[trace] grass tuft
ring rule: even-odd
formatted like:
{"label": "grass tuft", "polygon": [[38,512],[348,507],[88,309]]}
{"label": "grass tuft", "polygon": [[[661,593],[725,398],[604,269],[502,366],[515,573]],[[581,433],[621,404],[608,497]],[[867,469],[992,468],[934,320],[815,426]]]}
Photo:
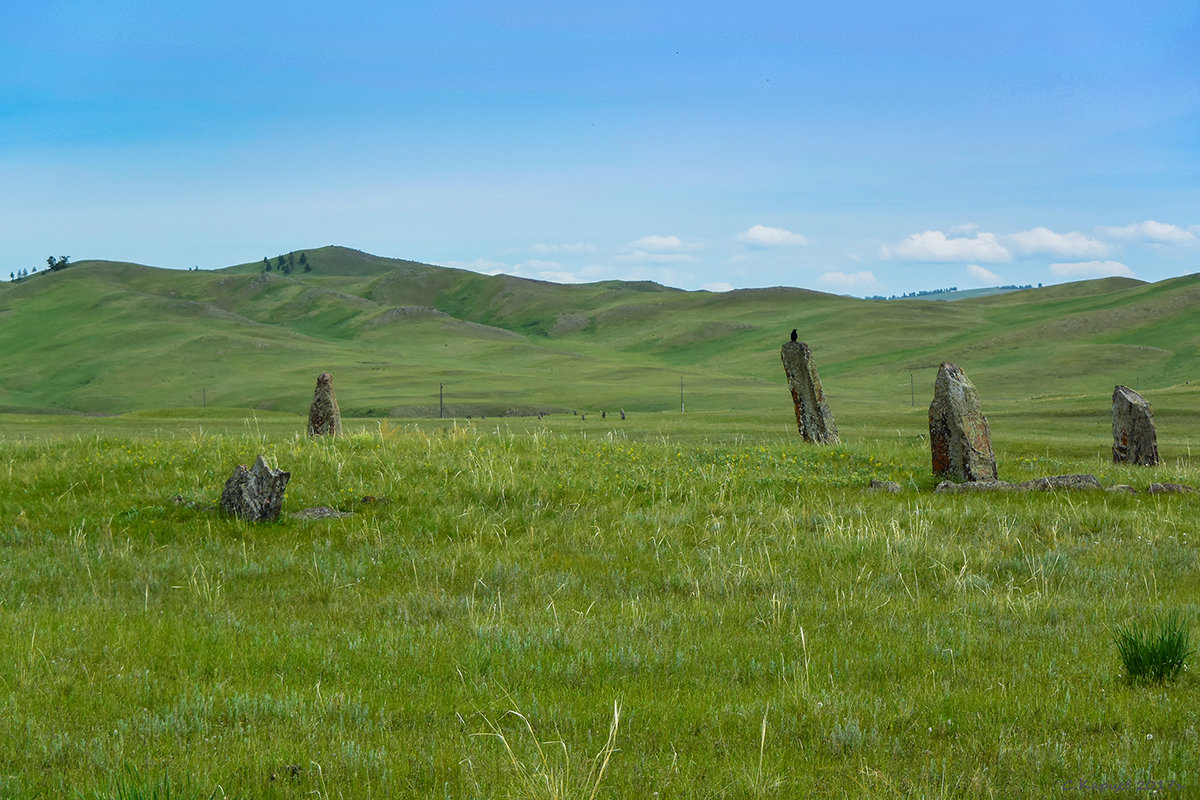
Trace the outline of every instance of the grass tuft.
{"label": "grass tuft", "polygon": [[[515,717],[520,721],[533,747],[533,758],[523,758],[518,755],[519,743],[510,740],[499,724],[486,717],[483,718],[491,731],[482,735],[495,737],[501,741],[518,784],[517,796],[525,798],[543,798],[547,800],[594,800],[598,793],[612,755],[617,751],[616,742],[621,710],[618,702],[614,701],[613,716],[606,741],[599,751],[588,763],[586,773],[581,780],[573,780],[570,750],[565,741],[560,739],[549,742],[539,740],[529,719],[518,710],[510,710],[506,715]],[[545,744],[561,750],[561,756],[554,756],[547,752]]]}
{"label": "grass tuft", "polygon": [[1161,683],[1175,678],[1185,666],[1186,659],[1193,651],[1190,646],[1190,632],[1188,623],[1176,614],[1157,620],[1156,629],[1140,630],[1130,625],[1119,627],[1115,633],[1115,643],[1128,679],[1134,682]]}

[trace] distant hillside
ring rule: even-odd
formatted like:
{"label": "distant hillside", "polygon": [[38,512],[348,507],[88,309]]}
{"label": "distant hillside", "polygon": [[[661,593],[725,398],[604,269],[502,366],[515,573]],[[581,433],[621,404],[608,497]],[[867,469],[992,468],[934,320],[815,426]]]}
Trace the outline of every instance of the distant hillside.
{"label": "distant hillside", "polygon": [[813,348],[830,397],[858,403],[907,404],[910,385],[931,385],[938,362],[957,361],[989,397],[1001,401],[1047,395],[1108,395],[1117,381],[1146,390],[1184,384],[1200,376],[1200,275],[1151,284],[1113,278],[943,302],[934,300],[868,301],[785,287],[722,293],[686,292],[643,281],[561,285],[502,275],[492,276],[371,255],[339,246],[293,252],[297,266],[302,253],[309,270],[265,271],[261,260],[214,271],[176,271],[116,262],[88,261],[0,286],[0,409],[116,413],[148,408],[212,405],[305,411],[318,372],[332,371],[344,414],[436,415],[439,384],[445,386],[450,412],[461,415],[582,409],[664,410],[678,407],[681,376],[692,409],[779,409],[782,377],[777,349],[794,326]]}

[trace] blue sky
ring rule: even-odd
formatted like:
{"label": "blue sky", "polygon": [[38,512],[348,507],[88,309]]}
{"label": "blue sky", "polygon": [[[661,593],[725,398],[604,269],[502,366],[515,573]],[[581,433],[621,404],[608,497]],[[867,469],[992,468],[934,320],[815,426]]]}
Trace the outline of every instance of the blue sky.
{"label": "blue sky", "polygon": [[1200,5],[1193,2],[910,2],[906,3],[646,2],[195,2],[49,0],[6,8],[0,50],[0,273],[43,265],[48,255],[135,261],[156,266],[213,268],[336,243],[387,256],[551,280],[649,279],[689,289],[790,285],[858,295],[1130,275],[1149,281],[1200,271]]}

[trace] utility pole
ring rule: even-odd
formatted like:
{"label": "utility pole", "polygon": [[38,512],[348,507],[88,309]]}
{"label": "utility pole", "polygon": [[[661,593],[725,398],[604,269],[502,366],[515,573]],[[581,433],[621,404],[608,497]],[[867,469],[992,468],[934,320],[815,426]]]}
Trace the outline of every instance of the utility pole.
{"label": "utility pole", "polygon": [[444,384],[439,383],[439,419],[444,418]]}
{"label": "utility pole", "polygon": [[680,398],[681,414],[685,413],[684,396],[684,379],[681,374],[680,383]]}
{"label": "utility pole", "polygon": [[206,408],[206,389],[202,389],[202,408]]}
{"label": "utility pole", "polygon": [[910,370],[910,405],[915,408],[915,393],[913,381],[913,375]]}

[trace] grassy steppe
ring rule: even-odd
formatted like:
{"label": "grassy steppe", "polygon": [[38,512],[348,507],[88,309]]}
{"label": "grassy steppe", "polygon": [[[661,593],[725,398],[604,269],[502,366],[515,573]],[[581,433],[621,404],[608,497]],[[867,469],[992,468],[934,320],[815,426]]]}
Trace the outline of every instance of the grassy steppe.
{"label": "grassy steppe", "polygon": [[[1150,687],[1123,681],[1112,638],[1115,627],[1175,611],[1194,623],[1200,606],[1196,497],[1067,493],[949,496],[932,494],[921,408],[872,415],[867,404],[837,412],[846,443],[829,449],[804,446],[779,416],[709,413],[631,415],[627,422],[575,418],[398,425],[353,420],[340,441],[306,441],[299,416],[151,413],[109,420],[8,418],[0,448],[0,586],[0,688],[0,797],[246,797],[507,797],[592,796],[586,777],[620,707],[615,746],[596,797],[1074,797],[1093,793],[1063,784],[1129,780],[1178,781],[1180,798],[1200,791],[1196,664],[1175,683]],[[1026,425],[1020,404],[991,406],[1002,478],[1014,480],[1075,471],[1095,472],[1104,483],[1200,482],[1188,444],[1200,431],[1190,388],[1158,411],[1165,465],[1147,470],[1111,466],[1089,401],[1062,401],[1062,413]],[[349,517],[249,525],[210,510],[228,473],[260,452],[293,474],[284,512],[325,504],[355,513]],[[865,491],[870,477],[897,479],[906,489],[898,496]]]}

